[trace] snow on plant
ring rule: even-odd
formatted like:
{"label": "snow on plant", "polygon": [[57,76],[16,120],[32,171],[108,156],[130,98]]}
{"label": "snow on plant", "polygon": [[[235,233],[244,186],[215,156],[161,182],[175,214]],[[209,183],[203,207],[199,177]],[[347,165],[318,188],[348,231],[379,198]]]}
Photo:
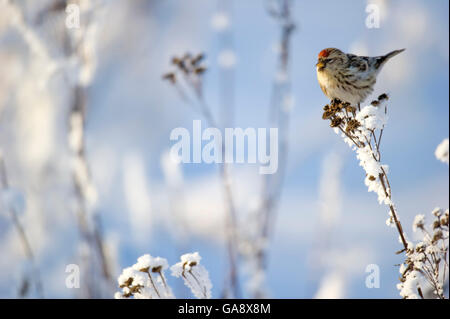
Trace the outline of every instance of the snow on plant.
{"label": "snow on plant", "polygon": [[[84,127],[86,121],[87,97],[87,90],[91,83],[96,71],[96,45],[98,38],[98,29],[106,2],[102,0],[84,0],[71,3],[63,1],[49,1],[29,11],[29,4],[25,2],[6,0],[0,0],[1,8],[8,13],[10,25],[16,30],[30,50],[30,66],[29,77],[38,83],[39,91],[47,91],[46,86],[54,79],[58,79],[57,74],[62,74],[64,89],[61,95],[71,97],[71,102],[63,104],[70,106],[69,115],[68,140],[72,158],[72,174],[76,204],[74,208],[78,221],[78,226],[83,239],[82,245],[89,249],[82,249],[81,263],[91,268],[84,277],[88,285],[83,285],[90,296],[95,297],[101,296],[99,286],[90,276],[96,267],[101,272],[109,291],[112,282],[100,229],[100,216],[91,209],[96,198],[96,190],[93,184],[86,154]],[[80,19],[81,25],[77,28],[70,28],[62,22],[66,16],[66,9],[70,4],[75,5],[79,8]],[[41,26],[39,21],[51,21],[60,27],[53,30],[58,36],[56,37],[48,30]],[[35,103],[33,93],[26,92],[25,96]],[[38,18],[32,20],[29,16],[32,11]]]}
{"label": "snow on plant", "polygon": [[[387,224],[397,228],[403,248],[399,253],[405,252],[406,259],[400,266],[401,279],[397,287],[400,291],[400,295],[405,298],[425,298],[423,288],[427,282],[437,297],[444,298],[443,286],[448,274],[448,228],[449,223],[448,210],[444,212],[438,208],[433,211],[435,218],[430,231],[425,228],[425,215],[416,215],[413,225],[413,231],[422,231],[423,239],[415,245],[406,238],[391,196],[391,189],[387,174],[388,166],[381,163],[381,157],[380,146],[384,128],[387,122],[387,104],[388,98],[387,94],[382,94],[369,105],[360,109],[338,100],[334,100],[324,107],[323,119],[331,121],[330,125],[356,153],[359,164],[366,171],[365,183],[369,191],[377,193],[379,203],[388,206],[390,210]],[[436,157],[442,161],[448,161],[448,140],[444,140],[436,151]]]}
{"label": "snow on plant", "polygon": [[404,247],[403,251],[407,251],[408,245],[391,196],[391,188],[387,174],[388,170],[388,166],[381,163],[381,156],[380,147],[384,129],[388,119],[387,112],[388,95],[382,94],[368,105],[360,109],[352,106],[348,103],[343,103],[338,100],[334,100],[328,105],[324,107],[323,119],[330,120],[330,126],[334,129],[336,133],[341,135],[346,143],[355,151],[359,164],[366,172],[365,182],[369,192],[375,192],[378,196],[379,203],[387,205],[390,209],[387,224],[391,226],[395,225],[400,236],[400,240]]}
{"label": "snow on plant", "polygon": [[[444,290],[445,282],[448,286],[449,258],[448,254],[449,248],[449,209],[444,211],[440,208],[436,208],[431,212],[435,219],[428,228],[426,226],[425,215],[421,214],[415,216],[412,227],[414,232],[420,231],[423,239],[414,245],[409,243],[410,249],[407,250],[405,261],[400,265],[401,281],[397,286],[402,297],[411,299],[424,298],[424,288],[431,287],[431,293],[441,299],[445,298]],[[437,148],[435,152],[436,158],[441,161],[448,164],[448,148],[449,140],[445,139]]]}
{"label": "snow on plant", "polygon": [[[21,221],[20,218],[25,209],[25,199],[22,193],[16,190],[12,189],[9,185],[8,177],[5,164],[1,150],[0,151],[0,217],[4,210],[9,213],[12,222],[19,236],[26,257],[31,265],[32,271],[30,275],[36,287],[37,292],[40,297],[43,297],[43,291],[42,282],[40,276],[40,271],[36,263],[34,252],[26,230]],[[21,292],[21,297],[25,296],[26,292]],[[27,280],[22,284],[27,285]]]}
{"label": "snow on plant", "polygon": [[[236,206],[236,199],[232,189],[233,180],[229,164],[223,163],[220,167],[227,211],[226,229],[229,266],[229,273],[226,287],[224,293],[226,297],[237,297],[241,294],[238,285],[238,262],[242,257],[249,276],[248,288],[254,298],[263,298],[268,296],[266,287],[265,270],[267,266],[268,244],[271,234],[284,179],[287,162],[290,113],[295,103],[295,99],[291,92],[291,82],[289,73],[291,62],[291,41],[295,25],[292,14],[292,0],[281,0],[272,2],[268,9],[269,15],[278,23],[280,31],[280,38],[277,53],[277,68],[273,86],[269,120],[271,127],[279,128],[279,168],[277,173],[265,176],[262,182],[261,197],[258,201],[257,211],[248,211],[248,217],[249,223],[240,223],[237,217],[239,212]],[[193,55],[187,53],[181,56],[174,56],[171,61],[174,70],[164,74],[163,79],[167,81],[176,89],[182,100],[201,113],[210,125],[217,128],[219,124],[227,125],[233,116],[233,97],[232,80],[228,80],[223,86],[221,94],[224,118],[223,123],[219,123],[213,115],[210,106],[206,103],[203,93],[203,75],[207,69],[203,62],[205,54]],[[217,61],[222,73],[221,78],[234,79],[232,73],[237,62],[237,58],[232,47],[225,44],[218,56]],[[228,10],[218,12],[212,19],[213,28],[219,33],[225,35],[225,42],[230,42],[231,35],[226,33],[230,25]],[[222,155],[226,154],[223,148]],[[222,148],[226,143],[222,142]]]}
{"label": "snow on plant", "polygon": [[400,265],[401,281],[397,286],[400,291],[400,295],[405,298],[412,299],[423,298],[426,291],[424,288],[430,287],[433,294],[439,298],[444,299],[444,287],[448,277],[448,272],[449,262],[448,258],[449,240],[449,209],[444,211],[440,208],[436,208],[432,211],[433,221],[430,226],[426,228],[425,215],[417,215],[414,220],[413,225],[413,232],[421,231],[422,239],[414,245],[410,244],[411,248],[406,253],[406,260]]}
{"label": "snow on plant", "polygon": [[[217,122],[212,113],[211,108],[205,100],[203,92],[203,76],[207,69],[204,62],[205,54],[201,53],[193,55],[188,52],[181,56],[174,56],[171,61],[171,65],[175,68],[161,77],[167,81],[175,88],[181,99],[195,111],[200,113],[212,127],[218,127]],[[237,226],[236,208],[235,201],[232,190],[232,179],[229,165],[223,159],[220,168],[220,173],[223,191],[226,199],[226,232],[229,268],[228,281],[229,287],[225,288],[225,295],[237,297],[239,295],[238,282],[236,230]],[[222,139],[222,156],[225,156],[225,143]]]}
{"label": "snow on plant", "polygon": [[168,267],[168,263],[166,259],[159,257],[153,257],[148,254],[146,254],[138,258],[137,263],[130,267],[124,269],[118,279],[119,288],[122,288],[122,292],[118,292],[114,295],[116,299],[128,298],[133,297],[137,299],[163,299],[174,298],[171,290],[167,283],[164,272]]}
{"label": "snow on plant", "polygon": [[450,139],[446,138],[439,144],[435,151],[435,155],[437,159],[444,163],[445,163],[449,164],[449,140]]}
{"label": "snow on plant", "polygon": [[212,285],[209,276],[208,272],[200,263],[201,257],[197,252],[190,254],[185,254],[181,256],[181,261],[171,267],[172,275],[176,277],[182,277],[184,281],[185,285],[189,287],[196,298],[201,299],[211,299],[211,291]]}
{"label": "snow on plant", "polygon": [[[155,257],[147,254],[138,258],[137,263],[130,267],[124,269],[118,279],[118,283],[122,291],[115,294],[115,299],[124,299],[132,297],[136,299],[167,299],[174,298],[172,291],[167,282],[164,271],[168,269],[168,263],[166,259],[159,257]],[[185,254],[181,256],[181,261],[171,267],[172,275],[176,277],[182,277],[185,283],[191,290],[195,297],[201,299],[207,299],[211,298],[211,291],[212,287],[207,270],[200,264],[201,257],[196,251],[195,253]]]}

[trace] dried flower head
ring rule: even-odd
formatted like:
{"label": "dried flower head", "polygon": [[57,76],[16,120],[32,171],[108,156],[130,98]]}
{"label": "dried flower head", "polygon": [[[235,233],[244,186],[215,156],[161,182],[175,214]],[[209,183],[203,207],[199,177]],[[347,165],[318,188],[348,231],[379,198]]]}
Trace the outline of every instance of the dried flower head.
{"label": "dried flower head", "polygon": [[341,125],[343,121],[343,119],[339,117],[336,117],[332,119],[330,125],[330,126],[334,128],[335,127],[337,127]]}
{"label": "dried flower head", "polygon": [[356,108],[352,106],[346,106],[346,111],[353,114],[356,112]]}
{"label": "dried flower head", "polygon": [[347,133],[353,132],[361,125],[359,121],[355,119],[350,119],[347,123],[346,129],[345,129]]}
{"label": "dried flower head", "polygon": [[175,84],[176,82],[176,77],[175,73],[171,72],[165,74],[161,77],[165,80],[168,80],[171,84]]}
{"label": "dried flower head", "polygon": [[200,263],[201,258],[197,251],[196,253],[181,255],[181,261],[171,267],[172,275],[176,277],[182,277],[186,285],[190,288],[192,292],[197,298],[206,299],[211,298],[211,289],[212,285],[210,281],[208,272]]}
{"label": "dried flower head", "polygon": [[195,57],[192,59],[192,65],[196,66],[197,65],[204,59],[205,55],[202,53],[199,54]]}
{"label": "dried flower head", "polygon": [[330,110],[326,110],[326,112],[325,110],[322,116],[322,119],[327,120],[331,118],[331,117],[335,115],[335,112],[334,112]]}
{"label": "dried flower head", "polygon": [[388,100],[389,98],[387,94],[386,93],[382,93],[384,94],[381,94],[378,98],[379,101]]}

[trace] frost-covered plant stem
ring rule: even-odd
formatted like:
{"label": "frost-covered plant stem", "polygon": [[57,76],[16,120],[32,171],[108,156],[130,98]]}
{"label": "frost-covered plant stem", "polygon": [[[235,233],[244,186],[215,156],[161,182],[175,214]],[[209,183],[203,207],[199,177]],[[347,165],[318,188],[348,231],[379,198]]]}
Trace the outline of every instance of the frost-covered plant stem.
{"label": "frost-covered plant stem", "polygon": [[267,297],[267,293],[265,285],[265,279],[260,277],[265,273],[267,258],[267,246],[270,236],[271,229],[274,227],[277,206],[281,191],[286,169],[288,150],[288,139],[290,116],[290,109],[292,101],[290,76],[289,72],[291,56],[291,40],[295,25],[291,16],[292,4],[292,0],[275,0],[273,6],[269,8],[269,14],[280,26],[280,37],[278,50],[276,75],[273,86],[269,118],[269,122],[273,127],[277,127],[279,131],[279,136],[278,141],[279,145],[278,168],[276,174],[264,176],[262,181],[261,204],[258,210],[257,218],[258,228],[255,240],[251,240],[257,243],[251,257],[247,256],[250,263],[255,262],[250,259],[255,259],[256,264],[256,268],[250,272],[251,279],[252,293],[255,298],[262,298]]}
{"label": "frost-covered plant stem", "polygon": [[[167,283],[164,272],[168,267],[168,263],[166,259],[159,257],[155,257],[147,254],[138,258],[137,263],[130,267],[124,269],[118,279],[118,283],[122,291],[115,294],[115,299],[121,299],[134,297],[136,299],[172,299],[174,296],[170,287]],[[197,252],[194,253],[186,254],[182,255],[179,262],[175,264],[170,268],[173,276],[183,278],[185,284],[197,299],[210,299],[212,286],[208,272],[200,263],[201,257]]]}
{"label": "frost-covered plant stem", "polygon": [[[238,260],[237,244],[238,239],[236,234],[238,226],[237,217],[237,213],[235,207],[235,202],[232,191],[232,183],[231,166],[224,161],[220,168],[223,191],[227,205],[227,234],[228,232],[227,251],[228,257],[233,259],[230,263],[234,267],[230,267],[228,276],[224,278],[225,281],[223,291],[223,296],[237,297],[241,294],[238,280],[237,266]],[[235,68],[231,65],[224,65],[219,62],[220,69],[219,76],[220,111],[221,123],[222,127],[231,127],[234,121],[235,99]],[[219,31],[218,36],[219,45],[221,54],[234,52],[233,33],[233,29],[227,27]],[[226,19],[230,19],[233,3],[231,0],[218,0],[218,12],[226,17]],[[222,154],[225,156],[224,142],[222,140]]]}
{"label": "frost-covered plant stem", "polygon": [[[206,120],[209,126],[218,127],[218,123],[214,118],[212,114],[211,109],[204,99],[203,93],[202,76],[206,69],[202,64],[204,57],[203,53],[196,56],[187,53],[181,57],[173,57],[172,64],[176,67],[176,71],[165,74],[163,78],[169,81],[176,89],[182,100],[188,104],[195,112],[199,112]],[[233,297],[238,298],[240,294],[238,279],[237,259],[236,238],[237,221],[234,197],[232,191],[230,167],[225,162],[225,143],[223,138],[221,145],[221,150],[223,158],[219,166],[222,185],[227,209],[225,230],[226,236],[229,266],[229,271],[226,282],[230,285],[224,289],[226,297]]]}
{"label": "frost-covered plant stem", "polygon": [[354,149],[360,162],[366,173],[365,183],[369,190],[377,193],[379,202],[388,206],[390,211],[390,217],[387,224],[395,224],[397,230],[403,247],[398,253],[407,252],[409,247],[393,201],[391,187],[387,173],[387,166],[381,163],[381,154],[380,150],[381,140],[385,125],[387,121],[387,108],[386,104],[389,97],[385,94],[381,94],[378,99],[361,109],[358,104],[358,110],[349,104],[334,99],[330,104],[324,107],[323,119],[331,121],[330,126],[334,128],[336,133],[340,134],[348,145]]}
{"label": "frost-covered plant stem", "polygon": [[279,50],[277,76],[281,75],[285,78],[280,81],[276,79],[274,84],[271,111],[272,114],[271,119],[275,118],[277,120],[275,124],[278,128],[280,132],[279,139],[279,153],[278,170],[276,174],[272,175],[265,175],[262,198],[264,203],[262,208],[263,224],[262,235],[265,237],[269,236],[270,229],[269,228],[273,223],[274,216],[277,202],[281,192],[281,187],[285,174],[288,146],[289,110],[286,109],[286,100],[291,98],[291,83],[289,77],[290,55],[290,44],[292,34],[295,28],[295,24],[292,20],[291,14],[292,0],[279,0],[276,11],[271,10],[268,14],[280,24],[281,28],[280,51]]}
{"label": "frost-covered plant stem", "polygon": [[[68,134],[69,148],[72,153],[73,168],[72,173],[73,184],[77,202],[76,213],[79,229],[84,241],[89,248],[91,256],[86,256],[89,267],[94,267],[96,258],[100,263],[101,274],[107,284],[112,284],[113,280],[110,271],[104,248],[103,237],[100,230],[100,216],[94,212],[90,212],[90,207],[96,199],[96,191],[92,181],[91,173],[86,155],[85,130],[87,107],[87,91],[95,71],[95,56],[91,49],[95,44],[95,15],[95,4],[102,4],[98,1],[87,1],[82,8],[84,22],[81,28],[76,31],[67,28],[67,46],[69,50],[69,56],[77,59],[77,66],[70,78],[74,79],[69,85],[72,92],[72,103],[69,112],[69,121]],[[91,297],[102,296],[96,292],[95,284],[92,277],[88,282],[88,292]]]}
{"label": "frost-covered plant stem", "polygon": [[191,290],[195,297],[199,299],[211,299],[211,291],[212,285],[210,281],[208,272],[200,263],[201,257],[197,252],[190,254],[185,254],[180,257],[181,261],[171,267],[172,275],[176,277],[182,277],[185,283]]}
{"label": "frost-covered plant stem", "polygon": [[[41,281],[39,268],[36,263],[35,256],[24,227],[21,222],[15,208],[11,205],[5,208],[8,210],[13,224],[16,229],[23,247],[26,258],[28,259],[31,265],[33,272],[32,277],[35,283],[37,293],[40,298],[44,298],[42,281]],[[0,172],[1,190],[7,190],[9,186],[8,178],[5,163],[1,153],[0,154]]]}
{"label": "frost-covered plant stem", "polygon": [[[444,286],[448,265],[448,226],[449,222],[448,211],[443,212],[439,208],[432,212],[436,219],[432,225],[433,235],[424,228],[424,215],[418,215],[415,220],[413,230],[421,229],[423,234],[422,241],[415,245],[407,239],[394,204],[392,200],[391,187],[387,172],[387,166],[381,163],[380,145],[384,127],[387,121],[387,102],[388,98],[387,94],[382,94],[377,99],[361,109],[339,101],[335,100],[324,107],[323,119],[330,120],[333,128],[356,153],[362,167],[366,173],[365,183],[369,190],[377,193],[379,203],[389,206],[389,214],[388,225],[394,224],[399,234],[400,241],[404,248],[396,253],[405,253],[406,260],[400,265],[401,280],[397,286],[400,291],[400,295],[405,298],[425,298],[421,280],[425,279],[432,288],[434,295],[444,299]],[[446,150],[444,149],[437,152],[445,157]]]}
{"label": "frost-covered plant stem", "polygon": [[[93,188],[90,175],[88,162],[86,158],[84,135],[86,104],[85,88],[78,86],[73,89],[74,94],[72,107],[70,113],[69,137],[73,139],[75,135],[78,135],[78,146],[72,143],[71,147],[73,152],[74,169],[72,173],[73,182],[77,204],[76,213],[79,229],[83,239],[89,247],[92,247],[98,256],[101,264],[101,272],[105,280],[112,282],[112,279],[104,249],[102,235],[100,232],[99,217],[95,215],[90,218],[87,207],[95,191]],[[92,297],[96,295],[92,289],[87,290]]]}
{"label": "frost-covered plant stem", "polygon": [[414,220],[413,227],[414,232],[419,230],[422,234],[422,239],[416,244],[409,243],[409,248],[406,253],[405,261],[400,265],[401,281],[397,286],[400,291],[400,295],[405,298],[422,298],[436,296],[441,299],[445,299],[444,288],[448,280],[448,271],[449,265],[448,261],[449,237],[449,209],[444,211],[439,208],[435,208],[432,213],[434,220],[428,230],[425,224],[425,215],[417,215]]}
{"label": "frost-covered plant stem", "polygon": [[[404,251],[408,250],[408,245],[406,241],[402,226],[397,214],[396,210],[393,204],[389,204],[390,212],[391,212],[391,216],[395,224],[400,237],[400,239],[404,247]],[[391,189],[387,174],[386,173],[382,167],[383,174],[382,172],[379,176],[380,180],[386,197],[388,197],[391,201]],[[386,183],[388,187],[387,189],[386,187]]]}
{"label": "frost-covered plant stem", "polygon": [[[77,201],[76,215],[78,220],[78,227],[85,243],[89,250],[98,250],[92,254],[100,261],[103,275],[112,283],[103,249],[102,237],[99,228],[98,216],[88,217],[88,199],[93,193],[93,189],[85,155],[84,132],[86,101],[86,90],[91,81],[94,70],[94,61],[91,50],[95,40],[93,36],[96,22],[94,16],[102,0],[92,0],[82,1],[78,3],[80,10],[82,26],[77,29],[69,29],[64,26],[66,34],[64,46],[67,50],[67,55],[55,56],[49,54],[52,43],[44,41],[34,30],[34,26],[28,23],[25,18],[20,5],[10,0],[2,0],[0,3],[5,5],[13,17],[12,22],[14,26],[19,32],[28,46],[34,58],[40,60],[48,66],[47,70],[43,77],[47,81],[57,71],[62,71],[67,81],[68,89],[72,95],[71,105],[69,111],[69,147],[73,154],[73,184]],[[43,9],[41,16],[43,17],[48,13],[63,15],[66,3],[62,2],[55,6],[53,2]],[[93,280],[88,291],[91,297],[99,296],[91,292],[97,289]]]}

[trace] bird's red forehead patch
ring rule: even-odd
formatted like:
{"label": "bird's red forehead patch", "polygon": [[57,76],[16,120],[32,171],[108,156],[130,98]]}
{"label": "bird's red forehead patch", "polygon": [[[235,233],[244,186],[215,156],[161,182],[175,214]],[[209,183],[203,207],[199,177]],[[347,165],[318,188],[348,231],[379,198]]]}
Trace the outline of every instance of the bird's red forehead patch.
{"label": "bird's red forehead patch", "polygon": [[325,49],[321,51],[318,56],[319,58],[323,57],[327,57],[329,54],[328,50]]}

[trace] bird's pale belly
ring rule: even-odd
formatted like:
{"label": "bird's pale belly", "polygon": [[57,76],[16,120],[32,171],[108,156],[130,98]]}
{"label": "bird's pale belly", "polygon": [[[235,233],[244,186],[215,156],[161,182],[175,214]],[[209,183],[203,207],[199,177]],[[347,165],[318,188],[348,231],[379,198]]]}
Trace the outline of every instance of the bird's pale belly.
{"label": "bird's pale belly", "polygon": [[364,88],[355,88],[354,86],[348,85],[344,83],[340,83],[333,77],[322,71],[318,71],[317,74],[319,83],[321,88],[325,95],[331,99],[338,99],[345,102],[348,102],[353,105],[357,105],[363,101],[371,94],[373,90],[373,86],[368,86]]}

